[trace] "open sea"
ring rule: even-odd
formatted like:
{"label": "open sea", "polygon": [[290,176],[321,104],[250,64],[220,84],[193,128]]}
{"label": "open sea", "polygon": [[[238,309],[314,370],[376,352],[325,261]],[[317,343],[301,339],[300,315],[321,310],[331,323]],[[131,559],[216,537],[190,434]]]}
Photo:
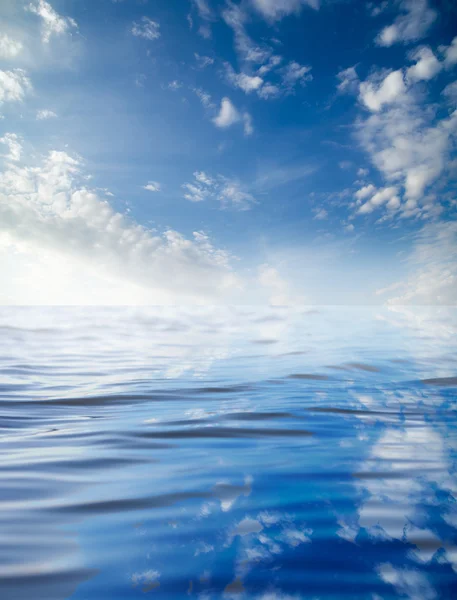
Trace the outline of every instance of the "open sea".
{"label": "open sea", "polygon": [[297,309],[240,307],[212,308],[21,308],[0,308],[0,600],[76,600],[193,599],[324,600],[457,599],[457,308],[318,307]]}

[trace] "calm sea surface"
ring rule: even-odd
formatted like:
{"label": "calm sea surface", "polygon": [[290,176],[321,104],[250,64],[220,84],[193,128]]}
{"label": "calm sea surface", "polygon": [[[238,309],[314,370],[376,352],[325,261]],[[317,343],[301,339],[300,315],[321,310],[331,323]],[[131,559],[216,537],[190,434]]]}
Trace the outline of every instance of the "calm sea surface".
{"label": "calm sea surface", "polygon": [[298,309],[234,307],[230,308],[0,308],[0,600],[127,600],[145,597],[165,599],[384,599],[403,598],[431,600],[457,598],[457,309],[308,308]]}

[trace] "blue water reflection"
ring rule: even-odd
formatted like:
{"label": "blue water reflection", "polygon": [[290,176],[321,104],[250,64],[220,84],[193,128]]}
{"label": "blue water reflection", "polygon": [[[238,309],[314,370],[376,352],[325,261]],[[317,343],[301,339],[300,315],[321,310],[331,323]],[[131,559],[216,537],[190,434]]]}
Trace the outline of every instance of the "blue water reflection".
{"label": "blue water reflection", "polygon": [[324,599],[454,598],[457,587],[457,380],[456,347],[457,313],[455,309],[388,310],[376,308],[264,309],[238,308],[51,309],[1,308],[0,453],[0,588],[7,599],[86,600],[139,598],[146,594],[159,598]]}

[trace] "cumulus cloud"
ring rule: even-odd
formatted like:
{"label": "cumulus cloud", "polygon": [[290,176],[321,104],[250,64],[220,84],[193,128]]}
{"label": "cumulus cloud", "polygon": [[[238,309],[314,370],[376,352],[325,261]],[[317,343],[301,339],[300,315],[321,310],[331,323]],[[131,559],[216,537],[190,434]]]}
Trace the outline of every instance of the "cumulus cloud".
{"label": "cumulus cloud", "polygon": [[221,209],[249,210],[256,201],[254,197],[236,180],[227,178],[221,175],[213,177],[208,175],[202,171],[195,171],[193,182],[182,184],[185,191],[184,198],[192,202],[201,202],[207,200],[215,200],[219,201]]}
{"label": "cumulus cloud", "polygon": [[263,85],[263,80],[259,75],[252,76],[245,73],[236,73],[233,68],[229,63],[225,63],[226,75],[229,82],[234,86],[239,88],[248,94],[259,89]]}
{"label": "cumulus cloud", "polygon": [[22,43],[18,41],[13,39],[6,34],[0,34],[0,58],[9,59],[14,58],[22,52],[23,47]]}
{"label": "cumulus cloud", "polygon": [[227,128],[240,121],[241,118],[239,113],[228,97],[222,99],[219,112],[217,116],[213,118],[213,122],[217,127],[222,128]]}
{"label": "cumulus cloud", "polygon": [[406,99],[406,87],[402,70],[397,70],[391,72],[386,76],[379,80],[379,76],[376,75],[361,83],[359,89],[361,102],[369,109],[374,112],[378,112],[384,105],[399,102],[404,102]]}
{"label": "cumulus cloud", "polygon": [[283,17],[294,13],[297,14],[301,9],[305,5],[317,10],[319,7],[319,0],[251,0],[251,3],[256,10],[269,21],[274,21],[282,19]]}
{"label": "cumulus cloud", "polygon": [[33,2],[28,5],[27,9],[42,19],[42,41],[48,44],[52,36],[57,36],[62,35],[73,29],[77,29],[77,24],[75,20],[69,17],[64,17],[58,14],[46,0],[38,0],[38,2]]}
{"label": "cumulus cloud", "polygon": [[[148,302],[173,300],[197,302],[203,299],[214,299],[232,289],[236,278],[230,268],[230,256],[224,251],[216,248],[205,233],[196,231],[190,239],[171,229],[158,233],[148,230],[115,211],[106,200],[84,185],[81,161],[63,152],[51,151],[40,165],[9,164],[0,176],[0,250],[5,257],[0,263],[2,270],[13,264],[17,267],[13,273],[1,274],[1,280],[10,282],[8,288],[1,291],[2,301],[13,303],[29,302],[31,298],[47,303],[95,301],[108,302]],[[92,285],[101,287],[101,297],[92,297]]]}
{"label": "cumulus cloud", "polygon": [[358,135],[363,147],[368,151],[374,164],[387,180],[402,183],[407,201],[403,209],[405,216],[414,216],[420,213],[418,203],[427,188],[442,174],[450,154],[457,129],[457,111],[435,123],[428,111],[413,103],[404,102],[390,107],[387,110],[376,112],[367,119],[358,123]]}
{"label": "cumulus cloud", "polygon": [[407,44],[419,40],[425,36],[437,17],[436,11],[430,8],[427,0],[401,0],[396,3],[399,5],[400,13],[392,24],[384,28],[379,34],[376,39],[376,43],[381,46],[391,46],[396,43],[400,43]]}
{"label": "cumulus cloud", "polygon": [[6,160],[11,161],[19,161],[21,157],[22,151],[22,145],[19,138],[17,134],[11,133],[7,133],[0,139],[0,143],[6,145],[8,149],[7,153],[2,155]]}
{"label": "cumulus cloud", "polygon": [[57,118],[57,114],[51,110],[45,109],[37,111],[37,117],[36,115],[37,120],[46,120],[50,119]]}
{"label": "cumulus cloud", "polygon": [[161,191],[161,186],[159,182],[155,181],[149,181],[144,187],[143,185],[143,189],[153,192],[157,192]]}
{"label": "cumulus cloud", "polygon": [[[398,195],[398,189],[393,186],[389,187],[386,187],[376,191],[375,189],[370,190],[374,192],[372,196],[370,191],[371,198],[360,206],[357,212],[360,214],[367,214],[372,212],[376,209],[385,204],[389,210],[397,210],[400,206],[400,199]],[[366,192],[368,188],[373,188],[373,186],[367,186],[361,189]],[[358,198],[360,201],[360,190],[355,195],[359,194]]]}
{"label": "cumulus cloud", "polygon": [[140,20],[132,24],[131,32],[134,36],[143,38],[151,41],[159,38],[161,34],[160,31],[160,24],[150,19],[149,17],[143,16]]}
{"label": "cumulus cloud", "polygon": [[457,81],[454,81],[446,86],[442,92],[442,93],[448,101],[449,102],[457,108]]}
{"label": "cumulus cloud", "polygon": [[439,49],[444,55],[444,65],[447,70],[453,67],[457,64],[457,35],[452,41],[450,46],[440,46]]}
{"label": "cumulus cloud", "polygon": [[26,94],[32,90],[32,86],[30,80],[23,69],[15,69],[10,71],[6,71],[0,70],[0,105],[4,102],[19,102],[23,100]]}
{"label": "cumulus cloud", "polygon": [[407,78],[411,81],[428,81],[437,75],[442,70],[442,64],[438,60],[430,48],[424,47],[415,51],[411,56],[412,60],[416,61],[414,65],[408,68],[406,72]]}

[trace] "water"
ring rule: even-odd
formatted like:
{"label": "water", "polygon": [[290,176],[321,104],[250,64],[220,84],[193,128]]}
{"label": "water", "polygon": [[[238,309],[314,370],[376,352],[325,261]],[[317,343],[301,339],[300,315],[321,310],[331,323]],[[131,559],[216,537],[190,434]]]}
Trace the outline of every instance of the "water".
{"label": "water", "polygon": [[4,308],[0,310],[0,598],[7,600],[127,600],[149,596],[157,598],[351,599],[449,599],[457,597],[457,412],[457,309],[390,310],[377,308],[260,309],[248,308],[183,309]]}

